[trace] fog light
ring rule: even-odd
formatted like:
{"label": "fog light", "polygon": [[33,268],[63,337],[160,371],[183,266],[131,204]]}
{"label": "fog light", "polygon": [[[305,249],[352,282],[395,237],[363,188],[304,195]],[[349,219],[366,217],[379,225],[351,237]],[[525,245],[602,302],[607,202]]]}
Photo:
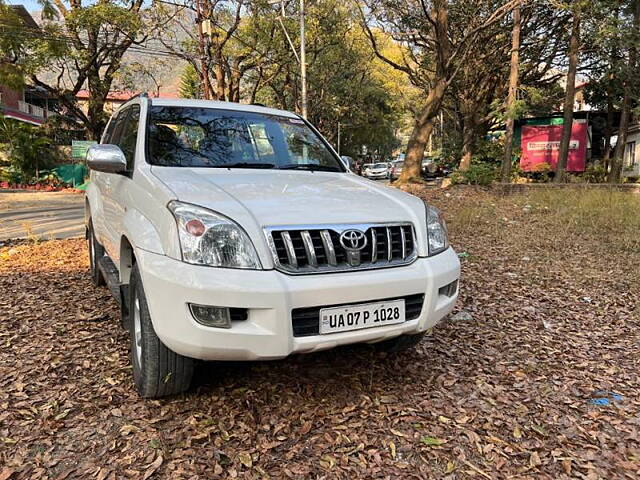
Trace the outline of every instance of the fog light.
{"label": "fog light", "polygon": [[207,306],[192,304],[188,304],[192,315],[197,322],[207,327],[226,328],[231,328],[231,317],[229,308],[225,307]]}
{"label": "fog light", "polygon": [[458,280],[456,280],[442,287],[440,287],[439,291],[439,295],[444,295],[448,297],[452,297],[456,294],[458,286]]}

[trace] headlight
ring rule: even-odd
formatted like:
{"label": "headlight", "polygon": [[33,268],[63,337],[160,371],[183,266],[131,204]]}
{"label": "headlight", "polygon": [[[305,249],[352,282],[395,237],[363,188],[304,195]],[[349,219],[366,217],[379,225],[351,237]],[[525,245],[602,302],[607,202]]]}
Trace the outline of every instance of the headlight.
{"label": "headlight", "polygon": [[433,256],[446,250],[449,246],[447,235],[447,231],[445,222],[439,209],[425,204],[427,221],[427,232],[429,256]]}
{"label": "headlight", "polygon": [[246,232],[236,223],[224,216],[204,208],[176,201],[170,201],[168,207],[176,219],[183,261],[193,264],[230,268],[253,269],[260,269],[261,265],[254,247]]}

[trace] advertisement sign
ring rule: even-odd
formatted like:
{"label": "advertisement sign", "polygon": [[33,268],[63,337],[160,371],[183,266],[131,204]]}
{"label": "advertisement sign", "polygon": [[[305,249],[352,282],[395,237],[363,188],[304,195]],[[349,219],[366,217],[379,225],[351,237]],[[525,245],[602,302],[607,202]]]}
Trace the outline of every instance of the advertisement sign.
{"label": "advertisement sign", "polygon": [[[523,171],[535,171],[539,169],[538,165],[545,163],[549,164],[554,171],[556,169],[558,158],[563,125],[526,125],[522,127],[521,153],[520,166]],[[587,150],[587,144],[588,126],[586,122],[573,122],[566,170],[570,172],[584,172]]]}
{"label": "advertisement sign", "polygon": [[72,140],[72,159],[85,159],[87,150],[93,145],[98,143],[95,141],[84,141]]}

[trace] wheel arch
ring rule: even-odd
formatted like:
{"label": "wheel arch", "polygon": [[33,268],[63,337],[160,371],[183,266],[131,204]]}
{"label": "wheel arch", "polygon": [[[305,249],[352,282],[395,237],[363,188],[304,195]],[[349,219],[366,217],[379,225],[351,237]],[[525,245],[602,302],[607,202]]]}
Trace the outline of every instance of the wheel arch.
{"label": "wheel arch", "polygon": [[121,284],[130,284],[131,273],[135,260],[135,253],[133,245],[125,235],[122,235],[120,242],[119,272]]}

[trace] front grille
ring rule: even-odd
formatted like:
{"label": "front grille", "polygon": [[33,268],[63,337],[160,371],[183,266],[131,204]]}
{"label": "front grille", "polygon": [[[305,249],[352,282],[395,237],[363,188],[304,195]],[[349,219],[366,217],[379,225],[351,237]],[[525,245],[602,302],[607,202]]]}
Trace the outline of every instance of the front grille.
{"label": "front grille", "polygon": [[[339,305],[329,305],[314,307],[292,309],[292,324],[294,337],[301,337],[319,335],[319,328],[320,310],[323,308],[329,308],[339,306],[345,306],[344,303]],[[424,301],[424,294],[416,294],[409,296],[379,300],[380,301],[390,301],[403,299],[405,302],[405,315],[407,321],[417,319],[421,313]],[[357,304],[364,302],[358,302]]]}
{"label": "front grille", "polygon": [[[407,222],[396,224],[382,224],[314,226],[306,228],[296,227],[266,227],[266,232],[276,266],[276,268],[287,273],[299,274],[379,268],[403,265],[413,262],[417,256],[415,237],[413,226]],[[360,237],[355,248],[347,248],[342,244],[354,245],[347,242],[341,242],[341,235],[353,232]]]}

